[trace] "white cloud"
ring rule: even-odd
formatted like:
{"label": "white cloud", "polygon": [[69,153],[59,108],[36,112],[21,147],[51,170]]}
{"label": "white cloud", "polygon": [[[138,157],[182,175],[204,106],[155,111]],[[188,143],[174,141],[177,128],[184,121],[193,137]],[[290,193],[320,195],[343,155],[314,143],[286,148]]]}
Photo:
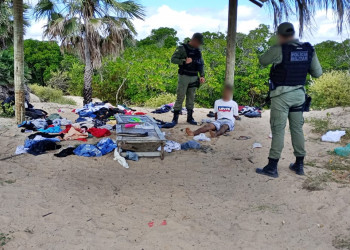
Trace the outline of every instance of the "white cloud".
{"label": "white cloud", "polygon": [[[190,37],[194,32],[199,32],[210,31],[215,32],[217,31],[226,32],[227,28],[227,19],[228,11],[227,7],[220,11],[211,13],[207,11],[195,13],[187,11],[179,11],[171,9],[168,5],[163,5],[157,9],[155,13],[146,17],[145,21],[137,20],[134,23],[138,32],[138,39],[144,38],[150,34],[151,30],[161,27],[171,27],[178,31],[178,36],[182,39],[186,37]],[[239,14],[238,31],[246,33],[255,28],[262,22],[257,19],[253,12],[252,8],[245,6],[239,6]]]}
{"label": "white cloud", "polygon": [[[218,11],[213,11],[209,9],[196,9],[186,10],[175,10],[166,5],[163,5],[157,8],[149,8],[147,16],[144,21],[138,20],[134,21],[135,26],[138,33],[137,38],[140,39],[144,38],[150,34],[151,30],[161,27],[171,27],[178,31],[178,35],[181,41],[184,37],[189,37],[195,32],[201,32],[208,31],[215,32],[220,31],[225,33],[227,29],[227,24],[228,6]],[[323,10],[316,11],[314,26],[305,30],[303,40],[307,40],[314,44],[327,40],[341,41],[350,38],[346,29],[342,36],[338,35],[337,30],[336,23],[331,12],[328,13]],[[238,32],[247,33],[251,30],[257,28],[259,24],[264,23],[272,26],[272,19],[265,10],[252,6],[241,5],[238,9]],[[45,19],[35,22],[33,19],[32,26],[27,29],[27,33],[25,38],[30,38],[42,40],[43,27],[46,23]],[[293,22],[296,26],[298,30],[298,22]]]}

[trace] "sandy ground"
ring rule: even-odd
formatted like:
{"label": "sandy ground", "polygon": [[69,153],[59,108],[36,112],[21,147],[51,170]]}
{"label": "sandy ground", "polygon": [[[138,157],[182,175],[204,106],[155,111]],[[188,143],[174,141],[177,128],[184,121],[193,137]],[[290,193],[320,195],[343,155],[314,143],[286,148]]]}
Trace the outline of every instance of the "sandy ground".
{"label": "sandy ground", "polygon": [[[157,158],[143,158],[136,162],[129,162],[131,169],[125,169],[113,160],[112,154],[99,158],[82,158],[75,155],[60,159],[53,156],[53,152],[38,156],[24,155],[0,161],[0,233],[9,233],[11,239],[3,249],[69,249],[134,249],[138,250],[161,249],[294,249],[334,249],[332,242],[339,235],[350,236],[350,189],[348,185],[330,182],[324,190],[311,192],[301,188],[306,177],[297,176],[288,170],[288,164],[294,160],[289,131],[286,129],[285,149],[279,166],[280,178],[273,179],[255,174],[255,168],[266,164],[270,142],[269,135],[269,112],[265,111],[262,118],[252,119],[244,118],[236,123],[236,130],[228,135],[202,144],[209,147],[204,151],[180,151],[166,155],[164,162]],[[311,125],[305,124],[308,154],[307,161],[316,161],[318,167],[306,166],[307,176],[313,176],[326,170],[321,167],[330,159],[327,151],[343,144],[321,143],[318,135],[310,133]],[[26,134],[22,134],[11,119],[1,118],[0,123],[0,159],[13,154],[17,145],[23,144]],[[337,124],[350,125],[350,109],[335,108],[330,110],[307,113],[307,117],[325,117],[328,112]],[[168,139],[184,142],[188,140],[183,131],[187,126],[183,115],[178,126],[165,132]],[[35,108],[42,108],[53,114],[60,107],[66,112],[61,115],[71,120],[77,116],[69,111],[74,107],[56,104],[35,103]],[[199,120],[206,117],[207,109],[195,109],[195,118]],[[171,113],[153,116],[171,121]],[[264,146],[259,149],[252,149],[253,142],[259,142]],[[244,141],[236,140],[240,136],[249,136],[253,139]],[[153,227],[148,226],[148,222],[155,222]],[[151,111],[151,109],[137,109],[141,111]],[[63,142],[67,146],[73,142]],[[166,225],[160,224],[166,219]]]}

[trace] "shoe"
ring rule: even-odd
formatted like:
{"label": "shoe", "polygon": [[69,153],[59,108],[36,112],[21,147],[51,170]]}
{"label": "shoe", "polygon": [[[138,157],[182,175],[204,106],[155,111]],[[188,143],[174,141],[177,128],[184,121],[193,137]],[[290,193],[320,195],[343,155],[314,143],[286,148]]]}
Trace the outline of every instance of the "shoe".
{"label": "shoe", "polygon": [[277,167],[279,159],[275,159],[267,158],[269,159],[269,163],[263,169],[259,168],[256,169],[256,173],[264,175],[275,178],[278,178],[278,174]]}
{"label": "shoe", "polygon": [[172,123],[177,124],[178,124],[179,114],[180,116],[180,111],[175,111],[174,109],[174,114],[173,118]]}
{"label": "shoe", "polygon": [[291,168],[289,169],[293,171],[298,175],[305,175],[304,170],[304,157],[296,157],[296,162],[291,164],[290,164],[289,168]]}
{"label": "shoe", "polygon": [[197,125],[198,123],[194,120],[193,115],[193,110],[188,109],[187,112],[187,122],[192,125]]}

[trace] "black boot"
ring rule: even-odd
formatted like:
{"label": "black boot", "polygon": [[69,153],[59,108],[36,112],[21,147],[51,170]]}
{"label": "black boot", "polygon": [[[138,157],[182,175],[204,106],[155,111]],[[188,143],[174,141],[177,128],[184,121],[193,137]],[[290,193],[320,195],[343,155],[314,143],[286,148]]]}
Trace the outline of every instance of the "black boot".
{"label": "black boot", "polygon": [[279,159],[275,159],[267,158],[269,159],[269,163],[263,169],[259,168],[256,169],[256,173],[269,176],[277,179],[278,175],[277,167]]}
{"label": "black boot", "polygon": [[291,164],[290,164],[289,168],[291,168],[289,169],[293,171],[298,175],[305,175],[304,170],[304,157],[296,157],[296,162]]}
{"label": "black boot", "polygon": [[180,111],[175,111],[174,109],[174,114],[173,118],[172,123],[178,124],[178,122]]}
{"label": "black boot", "polygon": [[192,125],[197,125],[197,122],[194,120],[193,115],[193,110],[188,109],[187,112],[187,122]]}

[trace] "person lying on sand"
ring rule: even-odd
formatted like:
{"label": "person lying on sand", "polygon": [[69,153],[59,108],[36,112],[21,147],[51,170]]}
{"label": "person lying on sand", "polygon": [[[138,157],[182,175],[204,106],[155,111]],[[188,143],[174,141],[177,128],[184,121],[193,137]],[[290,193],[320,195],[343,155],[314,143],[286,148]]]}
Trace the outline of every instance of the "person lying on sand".
{"label": "person lying on sand", "polygon": [[190,128],[186,128],[186,132],[188,136],[194,136],[198,135],[202,133],[210,132],[212,138],[222,135],[228,131],[234,131],[234,124],[236,119],[239,120],[238,111],[238,106],[236,102],[232,100],[232,86],[225,85],[223,92],[223,97],[215,102],[214,109],[215,117],[215,121],[207,124],[193,132]]}

